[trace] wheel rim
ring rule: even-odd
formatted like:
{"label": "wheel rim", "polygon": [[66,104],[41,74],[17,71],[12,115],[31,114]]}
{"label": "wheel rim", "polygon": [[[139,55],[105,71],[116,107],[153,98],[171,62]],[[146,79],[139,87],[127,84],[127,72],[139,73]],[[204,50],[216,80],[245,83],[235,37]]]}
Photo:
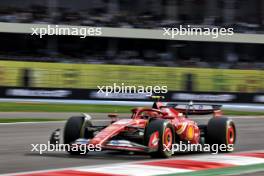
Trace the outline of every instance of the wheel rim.
{"label": "wheel rim", "polygon": [[235,131],[233,126],[231,124],[229,127],[228,125],[227,136],[227,143],[230,144],[234,144],[235,140]]}
{"label": "wheel rim", "polygon": [[164,144],[169,148],[173,147],[172,146],[172,143],[173,139],[172,130],[170,128],[166,128],[165,130],[164,137]]}

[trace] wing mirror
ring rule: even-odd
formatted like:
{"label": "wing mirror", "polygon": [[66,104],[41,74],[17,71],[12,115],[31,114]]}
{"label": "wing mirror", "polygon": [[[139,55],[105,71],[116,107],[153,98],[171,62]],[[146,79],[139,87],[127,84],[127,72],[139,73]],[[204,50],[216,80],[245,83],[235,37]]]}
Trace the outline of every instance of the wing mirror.
{"label": "wing mirror", "polygon": [[168,116],[168,113],[167,112],[163,112],[162,113],[164,116]]}
{"label": "wing mirror", "polygon": [[166,119],[174,119],[176,117],[170,116],[165,116]]}
{"label": "wing mirror", "polygon": [[174,119],[174,117],[173,116],[169,116],[169,114],[170,113],[166,112],[161,113],[163,114],[164,118],[169,119]]}
{"label": "wing mirror", "polygon": [[108,114],[108,117],[111,118],[111,123],[113,123],[117,121],[118,121],[118,114]]}

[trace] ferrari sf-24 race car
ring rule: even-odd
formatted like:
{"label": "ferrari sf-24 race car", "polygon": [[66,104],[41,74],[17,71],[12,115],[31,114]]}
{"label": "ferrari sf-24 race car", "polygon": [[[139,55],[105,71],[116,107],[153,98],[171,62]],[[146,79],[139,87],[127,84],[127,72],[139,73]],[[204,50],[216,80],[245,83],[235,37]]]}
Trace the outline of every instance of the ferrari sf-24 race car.
{"label": "ferrari sf-24 race car", "polygon": [[[82,144],[87,144],[100,145],[103,150],[121,150],[137,152],[145,152],[154,157],[166,158],[172,155],[172,150],[165,150],[165,148],[170,149],[172,148],[173,144],[179,143],[202,144],[200,143],[225,145],[234,144],[236,140],[236,130],[234,122],[231,119],[224,117],[219,105],[194,104],[191,102],[188,104],[180,104],[168,103],[165,105],[160,101],[160,97],[158,97],[151,108],[140,107],[132,109],[132,113],[131,118],[125,119],[118,119],[116,114],[111,114],[107,115],[112,119],[108,125],[102,126],[94,126],[92,123],[91,116],[87,114],[69,118],[66,123],[63,136],[64,140],[64,144],[68,144],[72,146]],[[207,124],[199,125],[194,121],[189,119],[189,115],[210,115],[211,117]],[[68,152],[71,154],[80,154],[80,151],[74,151],[69,148]],[[52,135],[50,139],[54,142],[59,136]]]}

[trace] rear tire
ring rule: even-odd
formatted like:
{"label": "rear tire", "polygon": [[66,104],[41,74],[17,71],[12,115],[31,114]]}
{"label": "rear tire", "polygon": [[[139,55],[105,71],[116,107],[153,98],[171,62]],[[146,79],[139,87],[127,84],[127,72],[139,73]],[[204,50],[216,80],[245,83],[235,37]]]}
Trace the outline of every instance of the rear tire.
{"label": "rear tire", "polygon": [[[207,140],[206,138],[207,143],[212,144],[210,145],[217,144],[219,145],[224,144],[229,148],[228,145],[232,144],[234,145],[236,141],[236,130],[234,122],[232,120],[225,117],[222,117],[218,118],[213,118],[209,120],[207,127]],[[221,152],[230,152],[234,150],[227,150],[225,151],[218,151]]]}
{"label": "rear tire", "polygon": [[145,145],[148,146],[149,146],[150,139],[152,134],[156,132],[158,132],[158,139],[159,137],[158,144],[158,150],[150,153],[151,157],[158,158],[167,158],[171,156],[172,154],[172,150],[169,151],[167,150],[164,151],[165,148],[163,144],[164,144],[171,147],[168,147],[171,149],[174,142],[175,135],[173,127],[168,121],[160,119],[153,119],[152,121],[151,119],[145,130]]}

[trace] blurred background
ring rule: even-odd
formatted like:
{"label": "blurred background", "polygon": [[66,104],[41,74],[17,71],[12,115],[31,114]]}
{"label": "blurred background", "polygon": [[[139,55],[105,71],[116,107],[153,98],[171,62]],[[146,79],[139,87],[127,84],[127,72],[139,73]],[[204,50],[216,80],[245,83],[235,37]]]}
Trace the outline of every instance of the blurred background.
{"label": "blurred background", "polygon": [[[264,93],[264,58],[263,54],[264,45],[253,41],[240,43],[240,42],[191,41],[165,40],[111,37],[88,37],[84,39],[74,36],[46,36],[42,39],[21,32],[18,27],[17,32],[11,33],[7,31],[0,33],[0,77],[0,83],[1,87],[40,88],[59,88],[96,89],[98,85],[105,85],[117,83],[152,85],[167,85],[170,91],[201,92],[260,93]],[[244,36],[250,36],[264,33],[264,1],[260,0],[135,0],[28,0],[11,0],[7,1],[1,0],[0,5],[0,26],[7,23],[14,24],[20,23],[49,24],[101,27],[111,27],[117,30],[125,28],[138,29],[162,29],[162,27],[175,27],[190,25],[194,27],[217,27],[234,28],[235,34],[240,33]]]}
{"label": "blurred background", "polygon": [[233,27],[238,32],[249,33],[262,33],[264,29],[264,2],[261,0],[179,0],[95,0],[37,0],[10,0],[0,2],[0,21],[7,22],[58,24],[85,25],[100,26],[139,28],[156,28],[181,25],[212,26],[216,26]]}
{"label": "blurred background", "polygon": [[[111,86],[115,83],[120,86],[123,82],[126,86],[167,86],[169,92],[165,94],[165,102],[187,103],[191,100],[195,103],[205,103],[222,104],[225,116],[234,118],[238,131],[238,137],[236,148],[238,152],[247,151],[248,156],[262,156],[261,153],[250,153],[249,151],[263,150],[263,138],[264,130],[263,126],[264,108],[264,0],[0,0],[0,142],[0,174],[30,171],[35,170],[46,170],[62,168],[110,164],[133,161],[139,163],[148,160],[149,156],[119,152],[91,152],[88,157],[79,156],[69,157],[65,152],[47,153],[41,155],[30,151],[33,144],[46,144],[52,132],[59,128],[63,130],[64,121],[71,116],[80,116],[80,113],[90,113],[94,126],[109,125],[108,114],[119,114],[119,118],[128,118],[130,110],[136,106],[151,106],[153,100],[141,93],[122,93],[106,95],[98,92],[98,86]],[[102,27],[102,35],[83,38],[79,36],[40,36],[32,35],[31,27],[46,27],[50,24],[66,27]],[[179,25],[204,28],[234,28],[234,36],[223,36],[216,39],[198,36],[177,36],[173,39],[163,35],[163,28],[179,28]],[[242,160],[243,164],[259,164],[242,167],[235,167],[224,173],[222,169],[205,172],[201,170],[198,174],[234,174],[238,171],[246,170],[247,175],[254,171],[259,171],[264,168],[258,159],[251,158],[250,161]],[[216,163],[205,162],[205,166],[196,163],[184,166],[176,163],[174,167],[204,169],[223,166]],[[204,117],[189,117],[199,124],[206,124],[210,115]],[[182,160],[190,158],[192,153],[184,153],[178,155]],[[129,174],[136,174],[142,171],[142,165],[137,172],[133,173],[134,167],[128,167]],[[210,161],[217,161],[217,157],[210,155]],[[77,175],[79,173],[69,169],[65,173],[71,172]],[[232,166],[236,160],[229,159]],[[164,168],[160,173],[169,173]]]}
{"label": "blurred background", "polygon": [[[46,170],[61,168],[109,164],[149,159],[148,156],[119,153],[112,152],[99,154],[92,154],[88,157],[70,157],[64,153],[47,153],[41,156],[30,151],[32,144],[45,144],[52,132],[59,128],[63,129],[64,122],[52,122],[65,120],[71,116],[79,116],[81,112],[89,113],[93,118],[93,125],[98,126],[109,124],[107,114],[120,114],[119,118],[128,118],[130,110],[136,106],[151,106],[153,101],[141,93],[128,94],[124,93],[104,95],[98,93],[98,86],[111,86],[115,83],[120,86],[123,82],[126,86],[168,86],[168,92],[164,101],[184,103],[192,100],[196,103],[210,103],[223,105],[224,115],[234,117],[238,130],[237,151],[263,150],[263,137],[264,131],[263,124],[264,108],[264,0],[0,0],[0,142],[0,174],[38,170]],[[77,36],[40,36],[32,35],[31,28],[46,27],[50,24],[65,25],[69,27],[102,27],[102,36],[88,36],[84,38]],[[234,28],[234,36],[223,36],[216,39],[198,36],[177,36],[173,39],[163,35],[163,27],[170,28],[179,28],[180,25],[204,28]],[[252,166],[235,168],[235,170],[259,171],[264,165]],[[199,116],[195,121],[199,124],[207,124],[208,118]],[[205,169],[210,167],[206,166],[194,166],[198,169]],[[181,155],[182,159],[186,156],[191,157],[189,153]],[[214,156],[210,155],[210,160],[215,162]],[[247,164],[252,163],[245,160],[240,162]],[[231,174],[235,174],[234,170],[229,170]],[[218,166],[214,163],[209,166]],[[257,156],[258,152],[251,155]],[[1,123],[13,123],[7,125]]]}

